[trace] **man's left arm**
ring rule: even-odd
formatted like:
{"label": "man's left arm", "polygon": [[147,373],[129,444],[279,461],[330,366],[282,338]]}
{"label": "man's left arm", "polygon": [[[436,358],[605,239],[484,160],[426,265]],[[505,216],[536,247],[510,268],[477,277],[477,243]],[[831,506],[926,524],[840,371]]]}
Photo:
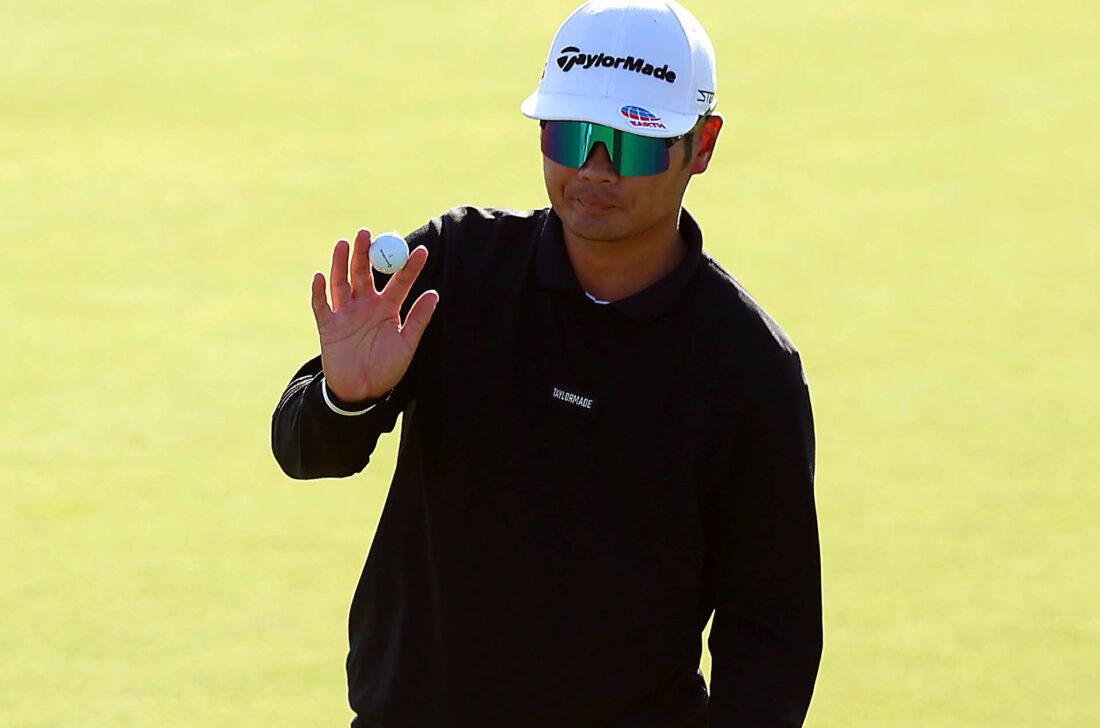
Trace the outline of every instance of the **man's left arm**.
{"label": "man's left arm", "polygon": [[816,679],[823,644],[820,551],[813,489],[815,445],[809,393],[797,353],[791,353],[781,376],[751,394],[752,401],[741,420],[733,448],[731,479],[708,500],[705,509],[709,543],[708,571],[715,609],[709,645],[712,655],[710,728],[796,728],[803,725]]}

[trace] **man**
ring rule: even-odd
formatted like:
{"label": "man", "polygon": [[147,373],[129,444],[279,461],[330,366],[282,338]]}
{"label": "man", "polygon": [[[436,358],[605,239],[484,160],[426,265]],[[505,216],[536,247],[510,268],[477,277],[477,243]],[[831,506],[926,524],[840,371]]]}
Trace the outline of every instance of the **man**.
{"label": "man", "polygon": [[[454,209],[413,233],[410,261],[377,292],[368,261],[369,231],[336,245],[329,282],[316,273],[311,294],[322,352],[295,375],[273,415],[273,451],[287,474],[297,478],[348,476],[365,467],[378,438],[403,414],[400,452],[386,504],[350,610],[349,697],[359,727],[670,728],[800,726],[810,700],[821,651],[820,567],[813,491],[814,442],[808,393],[798,354],[779,327],[702,248],[701,232],[681,203],[689,179],[707,170],[720,130],[712,45],[696,19],[674,2],[603,0],[584,4],[558,29],[540,85],[521,110],[541,122],[544,175],[552,208],[524,213],[482,208]],[[710,694],[699,671],[702,632],[712,613]]]}

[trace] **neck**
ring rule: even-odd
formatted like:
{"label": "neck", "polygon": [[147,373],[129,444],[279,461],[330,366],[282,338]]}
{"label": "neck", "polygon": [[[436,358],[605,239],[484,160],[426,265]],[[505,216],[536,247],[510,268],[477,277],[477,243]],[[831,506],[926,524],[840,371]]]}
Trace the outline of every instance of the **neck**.
{"label": "neck", "polygon": [[656,226],[640,235],[620,240],[596,240],[580,237],[563,225],[564,243],[578,281],[589,294],[603,301],[616,301],[630,296],[654,284],[673,270],[686,256],[686,245],[678,230],[678,215],[671,225]]}

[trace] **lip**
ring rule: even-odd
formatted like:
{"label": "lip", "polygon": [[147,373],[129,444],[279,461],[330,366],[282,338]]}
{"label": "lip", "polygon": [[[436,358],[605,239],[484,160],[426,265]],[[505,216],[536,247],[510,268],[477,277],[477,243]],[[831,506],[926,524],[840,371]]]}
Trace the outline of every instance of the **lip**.
{"label": "lip", "polygon": [[597,214],[606,213],[616,206],[610,201],[604,198],[581,196],[574,198],[579,207],[588,213]]}

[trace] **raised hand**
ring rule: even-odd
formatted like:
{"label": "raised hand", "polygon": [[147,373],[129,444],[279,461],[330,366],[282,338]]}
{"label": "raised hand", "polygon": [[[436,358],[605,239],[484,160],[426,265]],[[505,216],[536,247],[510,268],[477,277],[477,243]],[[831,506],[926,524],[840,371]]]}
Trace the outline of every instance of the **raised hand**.
{"label": "raised hand", "polygon": [[406,265],[392,276],[381,292],[376,291],[368,255],[371,237],[368,229],[360,229],[357,234],[349,271],[349,244],[347,240],[338,241],[334,250],[330,275],[331,307],[326,298],[324,274],[318,271],[312,281],[312,306],[320,338],[323,368],[327,385],[338,398],[352,402],[379,398],[395,386],[408,369],[415,351],[439,300],[438,292],[427,290],[415,301],[403,324],[400,318],[400,309],[428,257],[428,250],[421,245],[412,252]]}

